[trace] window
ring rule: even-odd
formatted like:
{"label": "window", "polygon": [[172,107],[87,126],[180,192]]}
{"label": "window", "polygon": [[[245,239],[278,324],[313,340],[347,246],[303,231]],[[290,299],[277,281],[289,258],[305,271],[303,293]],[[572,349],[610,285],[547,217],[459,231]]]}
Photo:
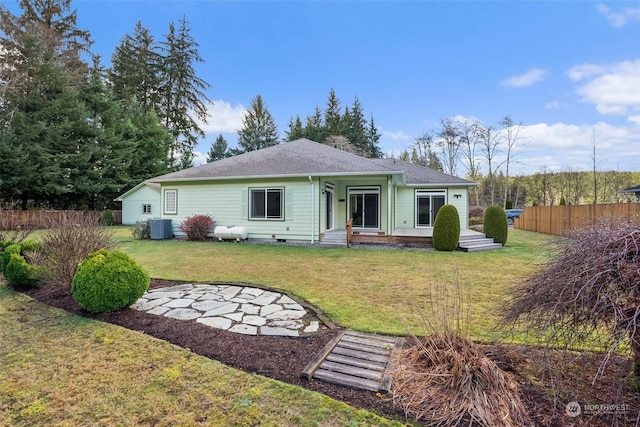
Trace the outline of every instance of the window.
{"label": "window", "polygon": [[416,198],[415,227],[433,227],[439,209],[445,204],[446,196],[446,190],[416,190],[415,194]]}
{"label": "window", "polygon": [[151,204],[143,204],[142,207],[142,213],[145,214],[150,214],[152,213]]}
{"label": "window", "polygon": [[284,200],[282,188],[267,188],[263,189],[250,189],[250,204],[249,208],[250,214],[250,219],[283,219],[283,204]]}
{"label": "window", "polygon": [[164,190],[164,214],[177,214],[177,190]]}

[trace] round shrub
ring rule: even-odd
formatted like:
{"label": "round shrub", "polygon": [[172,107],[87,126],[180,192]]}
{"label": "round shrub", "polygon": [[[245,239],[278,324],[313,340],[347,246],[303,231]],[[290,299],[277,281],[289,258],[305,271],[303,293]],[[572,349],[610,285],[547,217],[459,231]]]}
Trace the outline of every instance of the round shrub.
{"label": "round shrub", "polygon": [[5,268],[4,275],[9,285],[16,288],[30,288],[37,287],[40,281],[39,269],[27,263],[24,257],[18,253],[11,253],[9,260]]}
{"label": "round shrub", "polygon": [[73,297],[84,309],[94,313],[109,312],[130,306],[138,300],[148,288],[150,283],[150,277],[134,260],[124,253],[119,251],[110,251],[103,249],[91,254],[80,264],[74,276],[71,289]]}
{"label": "round shrub", "polygon": [[494,205],[486,208],[485,211],[483,225],[483,230],[486,236],[493,239],[496,243],[506,244],[508,233],[508,223],[505,211],[499,206]]}
{"label": "round shrub", "polygon": [[21,246],[15,243],[11,243],[3,248],[3,249],[0,253],[0,273],[5,274],[6,267],[9,262],[11,254],[21,254]]}
{"label": "round shrub", "polygon": [[455,206],[449,204],[441,207],[438,212],[434,223],[433,236],[433,245],[436,250],[445,251],[452,251],[456,249],[458,245],[460,236],[460,221],[458,212]]}

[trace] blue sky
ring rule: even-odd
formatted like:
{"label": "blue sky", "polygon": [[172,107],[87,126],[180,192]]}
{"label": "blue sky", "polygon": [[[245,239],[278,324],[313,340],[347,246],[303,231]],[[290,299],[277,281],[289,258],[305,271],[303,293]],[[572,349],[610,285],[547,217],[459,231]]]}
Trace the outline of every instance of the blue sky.
{"label": "blue sky", "polygon": [[[260,93],[276,121],[282,138],[291,116],[311,114],[317,104],[323,110],[332,87],[344,105],[351,105],[357,95],[368,115],[372,113],[382,136],[380,145],[384,153],[397,155],[419,135],[436,127],[441,118],[455,117],[479,120],[483,125],[498,127],[499,120],[508,114],[523,126],[517,146],[511,173],[531,174],[542,171],[592,170],[594,139],[597,169],[640,171],[640,1],[320,1],[140,1],[75,0],[71,6],[78,10],[79,27],[90,31],[95,42],[93,51],[101,53],[107,66],[113,50],[127,32],[131,35],[138,19],[160,40],[167,31],[168,23],[186,17],[205,63],[198,65],[198,74],[213,86],[207,95],[214,101],[207,130],[208,136],[196,149],[204,155],[219,132],[234,146],[243,113],[253,97]],[[17,1],[5,1],[11,10],[17,11]]]}

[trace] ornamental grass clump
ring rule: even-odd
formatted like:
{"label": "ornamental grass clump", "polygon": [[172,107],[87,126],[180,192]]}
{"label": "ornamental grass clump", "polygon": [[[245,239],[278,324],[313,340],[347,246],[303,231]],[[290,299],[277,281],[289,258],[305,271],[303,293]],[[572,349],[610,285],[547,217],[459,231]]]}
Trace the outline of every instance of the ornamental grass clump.
{"label": "ornamental grass clump", "polygon": [[406,416],[427,425],[450,426],[467,425],[494,426],[513,426],[528,425],[528,415],[520,398],[518,384],[513,376],[501,370],[494,361],[484,355],[478,346],[468,339],[469,311],[470,303],[463,293],[459,278],[456,273],[453,284],[441,283],[430,287],[429,314],[421,308],[413,308],[413,314],[425,327],[425,337],[410,336],[413,345],[402,350],[394,360],[392,371],[392,402],[404,410]]}
{"label": "ornamental grass clump", "polygon": [[435,249],[441,251],[454,251],[458,246],[460,235],[460,221],[458,212],[455,206],[449,204],[441,207],[438,212],[434,224],[432,240]]}
{"label": "ornamental grass clump", "polygon": [[201,215],[194,215],[187,218],[179,225],[178,230],[186,234],[187,240],[194,241],[205,241],[212,230],[215,222],[209,215],[199,214]]}
{"label": "ornamental grass clump", "polygon": [[124,253],[117,251],[100,250],[91,254],[80,264],[73,279],[71,291],[74,299],[85,309],[94,313],[109,312],[130,306],[138,300],[148,288],[150,283],[150,277],[134,260]]}

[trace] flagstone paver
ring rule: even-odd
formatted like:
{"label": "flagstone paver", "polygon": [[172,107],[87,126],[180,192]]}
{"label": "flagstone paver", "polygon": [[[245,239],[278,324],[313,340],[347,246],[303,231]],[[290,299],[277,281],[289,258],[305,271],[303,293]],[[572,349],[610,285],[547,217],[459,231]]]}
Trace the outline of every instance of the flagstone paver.
{"label": "flagstone paver", "polygon": [[321,323],[313,312],[309,312],[298,302],[286,295],[277,292],[246,286],[195,284],[183,284],[168,287],[148,290],[131,308],[151,314],[165,316],[183,320],[194,320],[207,326],[247,335],[262,335],[296,337],[313,334],[320,329]]}

